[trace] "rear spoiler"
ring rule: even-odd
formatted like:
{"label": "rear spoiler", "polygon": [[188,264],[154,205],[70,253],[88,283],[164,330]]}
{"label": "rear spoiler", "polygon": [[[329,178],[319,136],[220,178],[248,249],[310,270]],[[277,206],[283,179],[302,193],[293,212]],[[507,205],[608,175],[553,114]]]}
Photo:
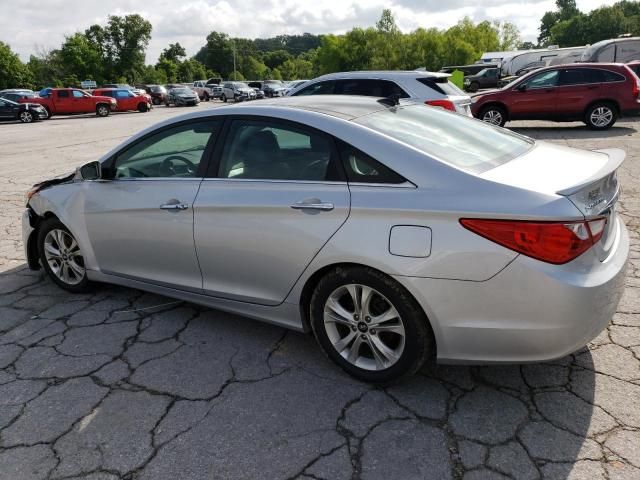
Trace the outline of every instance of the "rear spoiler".
{"label": "rear spoiler", "polygon": [[599,170],[589,177],[578,184],[556,192],[558,195],[569,196],[574,194],[584,189],[593,183],[598,181],[616,171],[621,166],[624,161],[627,153],[621,149],[603,149],[601,150],[594,150],[594,152],[603,154],[608,156],[609,158],[608,162]]}

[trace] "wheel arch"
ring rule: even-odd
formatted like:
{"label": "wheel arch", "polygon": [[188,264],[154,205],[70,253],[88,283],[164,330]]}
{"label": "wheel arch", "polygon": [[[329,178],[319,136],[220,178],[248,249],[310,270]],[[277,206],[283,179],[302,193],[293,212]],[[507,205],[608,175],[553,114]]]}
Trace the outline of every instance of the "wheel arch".
{"label": "wheel arch", "polygon": [[491,100],[481,105],[481,106],[478,110],[478,117],[476,118],[480,118],[482,112],[486,109],[490,107],[499,107],[505,111],[506,115],[506,121],[510,120],[510,113],[508,107],[503,102],[495,100]]}
{"label": "wheel arch", "polygon": [[[373,270],[383,275],[393,279],[393,277],[378,269],[364,264],[353,262],[338,262],[325,265],[320,268],[307,278],[299,296],[298,303],[303,330],[306,333],[311,332],[310,305],[311,298],[316,287],[322,278],[330,271],[340,268],[364,268]],[[425,315],[427,326],[431,332],[433,340],[433,354],[437,356],[438,335],[431,322],[429,312],[427,312],[410,290],[404,285],[400,284],[407,293],[417,304]]]}
{"label": "wheel arch", "polygon": [[616,114],[620,116],[621,110],[619,103],[615,99],[609,98],[604,98],[602,99],[597,99],[590,102],[585,108],[583,113],[586,115],[590,108],[597,104],[602,103],[606,103],[612,105],[616,110]]}
{"label": "wheel arch", "polygon": [[38,215],[33,209],[30,209],[30,224],[33,229],[28,238],[26,248],[27,262],[30,269],[34,270],[38,270],[41,268],[37,241],[41,224],[46,220],[50,218],[54,218],[60,221],[59,217],[51,211],[45,211],[42,215]]}

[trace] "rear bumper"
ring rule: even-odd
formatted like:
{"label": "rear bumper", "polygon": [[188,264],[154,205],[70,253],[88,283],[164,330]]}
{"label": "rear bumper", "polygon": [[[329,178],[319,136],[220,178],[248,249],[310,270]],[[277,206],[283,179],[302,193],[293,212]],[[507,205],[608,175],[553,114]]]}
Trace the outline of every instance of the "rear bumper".
{"label": "rear bumper", "polygon": [[599,262],[593,249],[566,265],[551,265],[520,255],[502,271],[488,281],[480,282],[404,277],[396,277],[419,301],[430,319],[436,339],[438,361],[445,363],[512,363],[544,361],[562,357],[583,347],[606,327],[614,313],[624,288],[629,242],[627,230],[622,222],[618,221],[618,234],[610,255],[604,262]]}

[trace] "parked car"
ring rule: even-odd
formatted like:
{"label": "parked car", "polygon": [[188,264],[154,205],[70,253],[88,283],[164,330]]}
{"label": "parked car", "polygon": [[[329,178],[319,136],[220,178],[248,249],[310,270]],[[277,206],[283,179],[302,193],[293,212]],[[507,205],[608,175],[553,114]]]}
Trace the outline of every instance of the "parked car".
{"label": "parked car", "polygon": [[627,64],[627,65],[636,75],[636,76],[640,77],[640,60],[636,61],[634,61]]}
{"label": "parked car", "polygon": [[600,130],[610,128],[616,121],[619,116],[640,114],[640,79],[624,64],[575,64],[542,68],[530,73],[515,81],[500,90],[479,94],[472,98],[472,109],[474,116],[492,124],[502,126],[509,120],[541,119],[557,121],[583,121],[589,128]]}
{"label": "parked car", "polygon": [[32,103],[21,103],[15,102],[7,98],[0,97],[0,120],[19,120],[23,123],[31,123],[38,120],[43,120],[49,117],[47,111],[40,105]]}
{"label": "parked car", "polygon": [[255,90],[247,85],[246,83],[237,81],[230,82],[225,82],[223,86],[223,92],[221,98],[222,101],[225,102],[232,99],[236,102],[251,100],[256,99],[257,95]]}
{"label": "parked car", "polygon": [[136,110],[140,112],[148,112],[151,108],[151,96],[145,93],[141,94],[136,94],[130,90],[114,88],[100,88],[93,91],[94,95],[111,97],[115,99],[117,103],[116,111],[129,111]]}
{"label": "parked car", "polygon": [[562,357],[582,347],[608,325],[624,289],[630,239],[616,206],[618,191],[616,172],[626,156],[622,150],[587,151],[542,142],[416,102],[397,106],[373,97],[326,97],[268,100],[218,108],[171,119],[131,137],[98,160],[85,165],[66,178],[42,182],[30,190],[21,228],[29,267],[43,269],[57,285],[72,292],[85,292],[92,282],[116,283],[256,318],[299,331],[312,332],[327,355],[348,373],[369,382],[387,382],[417,370],[432,355],[445,362],[537,362]]}
{"label": "parked car", "polygon": [[28,89],[5,89],[0,91],[0,98],[4,98],[12,101],[17,102],[20,100],[25,99],[34,98],[38,96],[36,92]]}
{"label": "parked car", "polygon": [[167,96],[165,100],[165,104],[167,107],[172,104],[176,106],[195,106],[199,104],[200,100],[197,93],[187,87],[177,87],[169,90]]}
{"label": "parked car", "polygon": [[193,82],[192,88],[199,96],[200,100],[208,101],[215,98],[220,98],[222,93],[222,88],[219,84],[213,83],[209,83],[205,80],[200,80]]}
{"label": "parked car", "polygon": [[259,81],[249,81],[245,83],[256,92],[256,99],[261,99],[265,98],[265,95],[263,89],[262,91],[262,86],[263,82]]}
{"label": "parked car", "polygon": [[447,66],[443,67],[440,71],[442,73],[452,73],[457,70],[464,72],[465,76],[469,76],[474,75],[487,68],[497,68],[499,64],[491,63],[479,63],[477,64],[466,65],[458,66]]}
{"label": "parked car", "polygon": [[106,84],[101,86],[100,88],[115,88],[129,90],[135,90],[133,89],[135,88],[128,84],[125,84],[114,83],[110,84]]}
{"label": "parked car", "polygon": [[640,60],[640,37],[625,37],[621,38],[603,40],[588,47],[583,53],[580,59],[581,62],[602,63],[611,63],[613,62],[626,63],[636,60]]}
{"label": "parked car", "polygon": [[309,81],[310,80],[294,80],[296,81],[292,81],[287,84],[285,89],[284,96],[287,96],[290,92]]}
{"label": "parked car", "polygon": [[46,97],[39,97],[20,100],[20,103],[37,103],[43,106],[46,110],[49,118],[58,114],[76,114],[91,113],[95,112],[99,117],[105,117],[118,107],[115,99],[107,96],[94,96],[80,89],[66,88],[51,88]]}
{"label": "parked car", "polygon": [[315,78],[291,91],[288,96],[321,95],[331,94],[344,95],[359,95],[379,97],[395,97],[414,100],[433,106],[471,116],[470,106],[471,102],[469,96],[449,81],[450,74],[419,71],[365,71],[363,72],[346,72],[330,74]]}
{"label": "parked car", "polygon": [[144,85],[143,87],[147,94],[150,95],[153,105],[159,105],[164,103],[166,98],[167,92],[166,88],[161,85],[150,84],[152,85]]}
{"label": "parked car", "polygon": [[278,80],[266,80],[262,82],[262,88],[260,88],[264,93],[265,96],[269,98],[274,97],[281,97],[285,95],[286,88],[282,81]]}
{"label": "parked car", "polygon": [[475,74],[464,78],[464,86],[466,91],[475,92],[482,88],[495,88],[498,84],[498,75],[499,71],[498,68],[486,68]]}

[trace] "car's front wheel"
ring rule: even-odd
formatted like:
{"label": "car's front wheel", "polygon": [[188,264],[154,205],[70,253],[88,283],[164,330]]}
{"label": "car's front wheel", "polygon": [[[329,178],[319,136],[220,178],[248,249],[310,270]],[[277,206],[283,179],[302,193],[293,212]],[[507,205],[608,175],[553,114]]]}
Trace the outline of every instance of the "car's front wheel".
{"label": "car's front wheel", "polygon": [[106,117],[110,114],[110,110],[108,106],[104,105],[98,105],[96,108],[96,112],[97,116],[102,117]]}
{"label": "car's front wheel", "polygon": [[31,123],[34,121],[34,117],[33,113],[27,110],[21,112],[19,116],[20,121],[23,123]]}
{"label": "car's front wheel", "polygon": [[325,275],[317,285],[310,302],[311,325],[317,341],[328,356],[349,374],[367,382],[388,383],[406,374],[415,373],[422,365],[432,350],[433,336],[424,312],[411,295],[396,281],[373,269],[362,267],[340,267]]}
{"label": "car's front wheel", "polygon": [[478,118],[487,123],[501,127],[505,125],[507,118],[507,113],[505,109],[499,106],[495,105],[491,105],[482,109]]}
{"label": "car's front wheel", "polygon": [[57,219],[52,217],[43,222],[38,232],[38,249],[41,263],[49,276],[57,285],[69,291],[78,293],[87,291],[90,285],[86,272],[83,254],[76,240],[70,231]]}
{"label": "car's front wheel", "polygon": [[226,95],[224,94],[222,94],[220,98],[222,101],[226,103],[227,101]]}
{"label": "car's front wheel", "polygon": [[609,103],[601,102],[593,105],[588,108],[585,114],[585,123],[590,129],[597,130],[604,130],[613,126],[617,119],[617,109]]}

